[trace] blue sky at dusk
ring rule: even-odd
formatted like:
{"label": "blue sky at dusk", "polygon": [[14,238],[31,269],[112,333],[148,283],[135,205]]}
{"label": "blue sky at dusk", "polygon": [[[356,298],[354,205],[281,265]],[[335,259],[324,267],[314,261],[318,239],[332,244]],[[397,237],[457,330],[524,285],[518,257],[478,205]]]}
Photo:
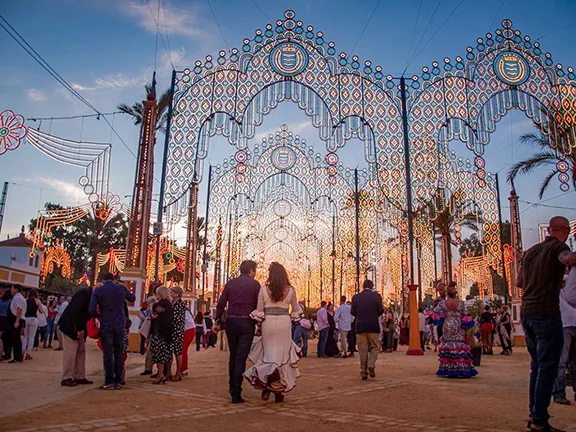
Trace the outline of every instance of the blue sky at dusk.
{"label": "blue sky at dusk", "polygon": [[[158,40],[156,67],[159,91],[167,89],[173,63],[179,70],[210,54],[214,56],[222,49],[240,47],[244,38],[252,38],[255,30],[283,17],[285,9],[295,10],[297,19],[325,33],[325,39],[334,41],[338,50],[382,66],[384,73],[399,76],[405,68],[408,77],[421,72],[422,67],[445,57],[464,56],[467,46],[476,46],[476,39],[497,28],[505,17],[511,19],[515,28],[540,41],[543,51],[552,53],[554,63],[576,65],[575,25],[576,1],[488,0],[481,2],[472,0],[340,1],[256,1],[262,11],[250,0],[236,1],[210,0],[217,22],[207,1],[165,0],[158,20],[164,41]],[[144,98],[144,84],[150,80],[155,62],[158,0],[61,0],[11,1],[0,1],[0,13],[67,81],[101,112],[115,111],[119,102],[133,103]],[[11,182],[1,237],[16,235],[48,200],[70,206],[83,204],[88,201],[77,182],[82,170],[57,163],[24,143],[16,150],[0,155],[0,182]],[[26,118],[67,116],[90,114],[89,109],[65,90],[0,28],[0,111],[10,109]],[[112,143],[111,190],[128,203],[134,182],[135,159],[103,121],[92,118],[82,120],[26,121],[28,125],[67,139]],[[518,181],[525,247],[537,241],[537,225],[557,213],[576,219],[576,192],[561,195],[557,180],[553,181],[541,204],[565,209],[529,205],[538,201],[537,190],[545,174],[544,170]],[[518,144],[518,136],[533,130],[532,122],[520,112],[511,112],[500,121],[486,152],[487,168],[491,172],[501,171],[501,188],[504,217],[508,216],[506,174],[513,161],[532,154],[534,149]],[[258,130],[256,140],[273,132],[285,123],[322,153],[325,149],[307,116],[293,104],[283,103],[268,116]],[[116,115],[108,117],[128,146],[136,153],[139,131],[126,116]],[[342,150],[340,158],[349,167],[364,167],[362,143],[353,140]],[[206,166],[219,163],[234,150],[222,137],[213,138]],[[156,178],[160,177],[161,151],[158,145],[155,161]],[[471,157],[461,142],[452,143],[461,156]],[[177,236],[182,245],[185,234],[179,229]],[[361,33],[377,4],[372,20]],[[202,208],[206,188],[201,190]]]}

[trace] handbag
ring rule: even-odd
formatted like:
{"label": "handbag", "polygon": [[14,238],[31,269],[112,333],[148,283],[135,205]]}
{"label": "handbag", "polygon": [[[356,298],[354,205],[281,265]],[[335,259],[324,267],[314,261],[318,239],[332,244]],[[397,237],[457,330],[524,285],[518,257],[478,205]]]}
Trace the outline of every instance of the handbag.
{"label": "handbag", "polygon": [[100,321],[93,317],[87,322],[87,334],[89,338],[94,339],[99,339],[100,337]]}
{"label": "handbag", "polygon": [[151,328],[151,319],[149,318],[147,318],[141,326],[139,330],[139,332],[143,337],[147,339],[149,336]]}
{"label": "handbag", "polygon": [[312,326],[311,322],[308,319],[304,318],[299,321],[301,327],[307,330],[309,330]]}

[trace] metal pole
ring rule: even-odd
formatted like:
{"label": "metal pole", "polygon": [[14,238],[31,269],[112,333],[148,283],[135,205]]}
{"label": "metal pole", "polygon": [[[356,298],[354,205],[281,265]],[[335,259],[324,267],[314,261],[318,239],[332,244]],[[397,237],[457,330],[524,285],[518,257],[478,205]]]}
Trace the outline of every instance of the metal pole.
{"label": "metal pole", "polygon": [[[232,216],[231,211],[230,209],[229,215],[228,236],[227,247],[226,268],[226,281],[230,279],[230,270],[231,250],[231,244],[232,240],[231,238],[232,220]],[[236,199],[235,197],[234,200]]]}
{"label": "metal pole", "polygon": [[495,179],[497,196],[498,212],[499,220],[500,242],[501,261],[502,269],[502,277],[504,285],[504,302],[507,306],[508,302],[508,284],[505,267],[504,250],[503,222],[502,221],[502,212],[500,199],[500,195],[499,180],[498,173],[495,173]]}
{"label": "metal pole", "polygon": [[360,290],[360,244],[359,221],[360,213],[359,192],[359,188],[358,169],[355,169],[355,232],[356,254],[356,282],[355,291],[357,294]]}
{"label": "metal pole", "polygon": [[209,171],[207,189],[206,207],[204,223],[204,240],[203,249],[202,274],[202,301],[204,301],[206,284],[208,283],[206,278],[208,269],[207,241],[208,229],[208,223],[210,200],[211,191],[212,171],[212,165],[209,166]]}
{"label": "metal pole", "polygon": [[2,192],[2,194],[0,198],[0,233],[1,231],[2,225],[4,217],[5,209],[9,183],[8,182],[4,182]]}
{"label": "metal pole", "polygon": [[414,260],[413,239],[413,220],[412,197],[411,175],[410,164],[410,150],[408,132],[408,123],[407,100],[405,79],[402,75],[400,79],[400,87],[402,107],[402,122],[403,126],[404,148],[406,187],[407,210],[408,226],[409,267],[410,273],[410,284],[414,285],[414,271],[413,264]]}
{"label": "metal pole", "polygon": [[435,234],[436,234],[434,225],[432,225],[432,244],[433,248],[434,264],[434,284],[435,286],[437,280],[438,280],[437,257],[436,241],[436,237]]}
{"label": "metal pole", "polygon": [[323,298],[323,256],[322,258],[323,252],[323,248],[322,241],[320,241],[320,247],[319,251],[320,251],[319,257],[320,265],[320,299],[322,302]]}
{"label": "metal pole", "polygon": [[309,262],[308,265],[308,274],[307,293],[307,302],[306,306],[309,307],[310,307],[310,292],[311,274],[311,267]]}
{"label": "metal pole", "polygon": [[170,94],[170,100],[168,109],[163,158],[162,171],[160,182],[160,193],[158,205],[157,224],[159,225],[154,229],[156,236],[155,272],[154,277],[156,282],[159,282],[159,272],[160,240],[163,229],[162,225],[163,221],[163,216],[165,181],[167,166],[167,162],[171,122],[172,118],[173,104],[174,91],[176,79],[176,71],[172,70],[172,76]]}
{"label": "metal pole", "polygon": [[335,237],[335,215],[334,213],[332,220],[333,227],[332,234],[332,251],[331,255],[332,263],[332,276],[331,274],[332,281],[331,279],[332,285],[332,300],[334,304],[335,302],[335,262],[336,258]]}

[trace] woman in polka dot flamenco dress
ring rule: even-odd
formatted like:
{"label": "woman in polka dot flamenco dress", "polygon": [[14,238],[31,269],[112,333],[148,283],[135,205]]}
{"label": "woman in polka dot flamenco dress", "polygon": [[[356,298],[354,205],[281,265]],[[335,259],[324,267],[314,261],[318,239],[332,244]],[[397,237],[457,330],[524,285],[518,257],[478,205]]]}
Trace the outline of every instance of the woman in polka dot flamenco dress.
{"label": "woman in polka dot flamenco dress", "polygon": [[433,311],[445,317],[443,328],[443,335],[438,346],[439,356],[439,367],[436,375],[452,378],[470,378],[478,374],[472,363],[472,358],[470,347],[466,342],[466,327],[473,322],[469,317],[465,317],[465,308],[463,302],[457,299],[457,291],[455,283],[451,283],[447,290],[447,299],[441,301]]}

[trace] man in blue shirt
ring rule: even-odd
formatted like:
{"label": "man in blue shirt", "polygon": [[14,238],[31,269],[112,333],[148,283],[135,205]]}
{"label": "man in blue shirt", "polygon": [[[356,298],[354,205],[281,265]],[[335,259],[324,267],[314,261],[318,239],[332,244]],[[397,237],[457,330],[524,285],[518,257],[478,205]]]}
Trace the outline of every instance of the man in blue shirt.
{"label": "man in blue shirt", "polygon": [[126,286],[115,281],[115,277],[110,272],[102,276],[103,284],[92,291],[90,302],[89,311],[92,316],[99,317],[100,323],[100,333],[104,354],[105,383],[101,388],[106,390],[113,389],[120,389],[123,366],[123,356],[122,351],[125,332],[126,319],[124,310],[126,301],[135,302],[135,295],[129,292]]}

